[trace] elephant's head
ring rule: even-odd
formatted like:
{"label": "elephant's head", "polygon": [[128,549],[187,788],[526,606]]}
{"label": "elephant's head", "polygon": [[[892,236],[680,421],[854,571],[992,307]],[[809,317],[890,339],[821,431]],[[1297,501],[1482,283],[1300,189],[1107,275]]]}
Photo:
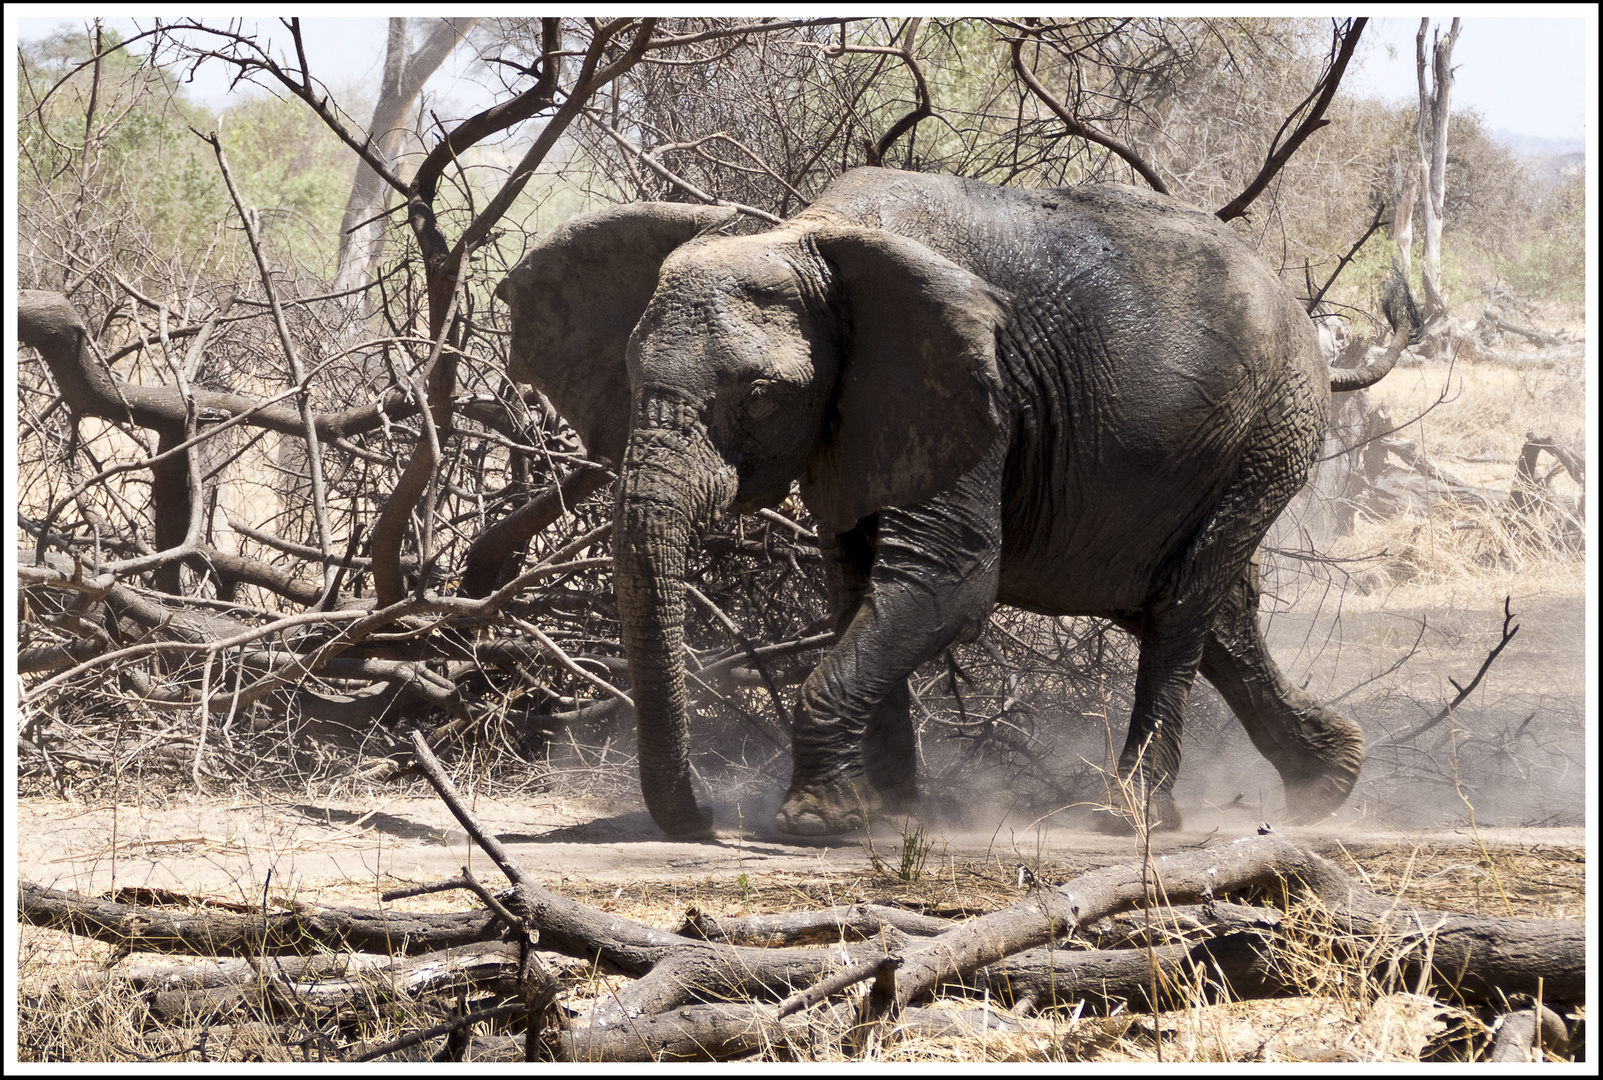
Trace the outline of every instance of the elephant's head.
{"label": "elephant's head", "polygon": [[707,237],[685,244],[667,257],[651,299],[629,339],[627,357],[633,414],[622,465],[615,530],[617,591],[636,704],[643,792],[656,823],[673,834],[705,829],[710,820],[698,808],[690,785],[682,634],[686,553],[719,514],[778,503],[796,478],[821,529],[842,533],[883,506],[916,501],[946,488],[979,458],[997,433],[1000,416],[995,346],[1002,304],[985,282],[912,240],[876,229],[794,221],[761,236]]}
{"label": "elephant's head", "polygon": [[699,234],[725,225],[735,214],[731,208],[662,203],[627,204],[574,219],[558,227],[507,275],[494,294],[510,306],[512,322],[508,375],[539,388],[579,434],[591,456],[615,465],[621,462],[628,431],[630,390],[623,357],[629,336],[655,290],[661,265],[673,250]]}

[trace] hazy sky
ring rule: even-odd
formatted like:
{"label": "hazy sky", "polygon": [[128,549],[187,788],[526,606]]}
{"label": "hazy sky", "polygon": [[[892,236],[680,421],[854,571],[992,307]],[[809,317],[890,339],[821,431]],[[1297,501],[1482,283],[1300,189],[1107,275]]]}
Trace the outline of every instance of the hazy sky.
{"label": "hazy sky", "polygon": [[[1590,5],[1521,6],[1519,17],[1465,17],[1455,51],[1454,106],[1475,108],[1483,114],[1489,128],[1551,138],[1584,138],[1589,105],[1596,100],[1596,90],[1588,90],[1588,70],[1596,66],[1597,23]],[[307,18],[304,22],[308,61],[315,75],[336,89],[378,82],[386,39],[386,17],[369,18]],[[1413,47],[1418,18],[1386,17],[1373,19],[1365,32],[1358,71],[1349,74],[1348,89],[1392,100],[1417,99]],[[464,106],[491,100],[473,84],[483,73],[468,73],[466,54],[457,54],[430,84],[430,91],[458,99]],[[190,86],[195,97],[217,109],[228,101],[227,73],[222,65],[211,65]],[[18,19],[18,32],[25,38],[39,37],[70,17]],[[254,22],[269,32],[280,49],[289,46],[288,34],[272,19],[245,19],[247,30]],[[132,31],[134,19],[109,19],[126,33]],[[1530,17],[1531,11],[1555,13],[1556,17]]]}
{"label": "hazy sky", "polygon": [[[1520,17],[1463,18],[1452,58],[1455,71],[1452,99],[1455,108],[1469,107],[1481,111],[1489,128],[1549,138],[1585,138],[1588,106],[1597,100],[1595,81],[1588,91],[1589,63],[1595,78],[1597,22],[1575,17],[1526,18],[1524,6]],[[1415,46],[1419,18],[1374,18],[1364,31],[1363,66],[1343,84],[1345,89],[1390,100],[1418,101]],[[1450,18],[1432,21],[1444,34],[1450,25]],[[1594,55],[1587,57],[1589,43]]]}

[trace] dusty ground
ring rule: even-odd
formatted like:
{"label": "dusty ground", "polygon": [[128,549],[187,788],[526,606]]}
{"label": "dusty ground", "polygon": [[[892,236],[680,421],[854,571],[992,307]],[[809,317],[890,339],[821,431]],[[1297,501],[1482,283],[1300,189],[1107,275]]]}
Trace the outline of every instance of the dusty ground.
{"label": "dusty ground", "polygon": [[[38,884],[88,893],[131,887],[175,889],[258,902],[265,886],[272,895],[315,899],[328,888],[350,895],[450,877],[466,864],[492,878],[494,871],[436,799],[398,798],[376,804],[310,805],[278,800],[82,810],[54,800],[26,799],[17,806],[18,874]],[[586,893],[596,887],[662,887],[689,904],[693,890],[754,889],[782,883],[834,882],[846,900],[899,880],[874,868],[874,856],[893,869],[899,864],[904,835],[892,826],[868,835],[803,846],[755,822],[768,820],[772,807],[718,805],[718,838],[702,843],[667,841],[642,810],[608,814],[605,806],[574,800],[505,801],[480,798],[475,810],[523,865],[550,887]],[[934,822],[919,825],[927,851],[922,876],[934,884],[953,873],[1011,883],[1018,863],[1066,875],[1140,857],[1135,841],[1004,818],[986,829],[954,831]],[[1511,865],[1532,854],[1580,858],[1586,837],[1580,828],[1507,828],[1362,831],[1334,827],[1281,830],[1337,855],[1345,848],[1364,864],[1417,854],[1423,860],[1420,881],[1459,878],[1453,862],[1480,862],[1479,844]],[[1254,834],[1255,818],[1237,811],[1224,829],[1163,834],[1153,844],[1157,853]],[[1579,878],[1541,882],[1542,906],[1583,910]],[[1538,884],[1520,877],[1517,888]]]}

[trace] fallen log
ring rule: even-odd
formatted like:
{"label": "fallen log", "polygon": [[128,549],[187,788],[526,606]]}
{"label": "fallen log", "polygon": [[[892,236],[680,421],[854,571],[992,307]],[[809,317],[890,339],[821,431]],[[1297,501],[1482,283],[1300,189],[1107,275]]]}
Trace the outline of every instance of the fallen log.
{"label": "fallen log", "polygon": [[517,946],[500,942],[486,942],[454,947],[410,957],[393,957],[362,953],[221,960],[214,963],[165,967],[146,964],[89,972],[71,980],[75,987],[88,990],[121,989],[141,999],[154,1018],[169,1020],[214,1019],[234,1011],[260,1015],[295,1015],[306,1009],[372,1017],[399,998],[418,999],[467,991],[517,993],[520,958]]}
{"label": "fallen log", "polygon": [[[1575,921],[1468,916],[1413,907],[1365,889],[1328,859],[1274,834],[1098,869],[1056,886],[1038,882],[1014,904],[958,923],[875,904],[727,921],[692,912],[680,934],[589,907],[542,888],[473,816],[421,737],[413,737],[417,764],[464,827],[513,883],[499,894],[479,889],[491,908],[448,917],[331,909],[302,904],[284,913],[140,907],[21,884],[22,920],[116,943],[121,949],[260,958],[332,949],[400,955],[459,945],[462,965],[447,956],[414,965],[367,958],[349,965],[418,973],[418,992],[436,1003],[470,985],[490,992],[474,1012],[439,1027],[453,1060],[469,1052],[475,1024],[519,1016],[528,1020],[525,1052],[576,1060],[625,1061],[791,1054],[800,1025],[856,1054],[918,1017],[925,1028],[938,1022],[917,1012],[943,989],[966,988],[1016,1010],[1003,1026],[1038,1008],[1071,1007],[1106,1013],[1126,1004],[1155,1011],[1212,1000],[1299,995],[1318,989],[1284,963],[1288,943],[1334,959],[1345,974],[1452,1000],[1500,1006],[1519,996],[1565,1006],[1585,1000],[1585,926]],[[194,1016],[295,1006],[325,1015],[371,1012],[357,976],[333,970],[339,961],[285,959],[262,991],[244,980],[157,990],[159,1010]],[[634,978],[588,1002],[560,1031],[544,1029],[558,985],[540,974],[531,943]],[[362,1054],[379,1057],[419,1045],[417,1034]],[[271,966],[259,958],[246,966],[255,973]],[[485,944],[512,934],[515,944]],[[520,995],[523,1005],[493,1004]]]}
{"label": "fallen log", "polygon": [[1269,930],[1279,925],[1282,916],[1275,908],[1216,901],[1211,903],[1167,905],[1157,909],[1143,908],[1116,913],[1082,927],[1077,931],[1077,939],[1092,949],[1107,950],[1148,947],[1216,936],[1229,932],[1253,929]]}
{"label": "fallen log", "polygon": [[1505,320],[1493,308],[1487,308],[1482,317],[1482,321],[1490,323],[1498,332],[1511,333],[1524,338],[1539,346],[1550,347],[1565,344],[1559,337],[1545,332],[1524,327]]}
{"label": "fallen log", "polygon": [[685,921],[678,932],[683,936],[728,943],[771,947],[826,943],[849,939],[868,940],[890,928],[915,936],[934,936],[952,928],[950,921],[879,903],[838,906],[823,910],[787,912],[738,918],[720,918],[693,908],[687,911]]}
{"label": "fallen log", "polygon": [[[688,1006],[608,1028],[589,1027],[561,1033],[555,1041],[558,1059],[571,1062],[634,1062],[730,1060],[765,1051],[778,1059],[818,1059],[831,1044],[840,1044],[851,1036],[857,1018],[851,1005],[840,1004],[809,1017],[775,1018],[771,1011],[748,1004]],[[918,1007],[906,1009],[877,1033],[883,1039],[969,1037],[998,1032],[1047,1031],[1038,1025],[991,1010]]]}
{"label": "fallen log", "polygon": [[[1037,888],[1017,904],[961,924],[907,951],[897,976],[894,1003],[897,1009],[933,992],[938,983],[957,980],[1015,953],[1066,938],[1071,929],[1136,906],[1212,901],[1223,894],[1257,889],[1285,899],[1298,895],[1318,901],[1332,913],[1333,925],[1348,935],[1395,942],[1389,963],[1415,986],[1432,983],[1465,1000],[1493,1000],[1495,994],[1543,992],[1554,1002],[1584,1000],[1584,925],[1568,920],[1486,919],[1403,906],[1363,888],[1332,863],[1277,836],[1239,839],[1226,847],[1191,851],[1093,872],[1057,888]],[[646,976],[630,987],[626,1009],[643,1015],[684,1004],[696,993],[770,992],[799,978],[811,962],[801,950],[760,950],[735,946],[730,953],[598,912],[582,913],[581,906],[547,893],[521,873],[498,842],[476,822],[421,739],[413,737],[420,767],[463,825],[516,884],[522,916],[549,946],[564,951],[587,938],[590,955],[602,955]],[[842,962],[860,962],[869,958],[843,950]]]}
{"label": "fallen log", "polygon": [[810,1044],[808,1028],[812,1025],[798,1019],[782,1020],[775,1018],[772,1010],[745,1004],[680,1006],[650,1016],[630,1017],[608,1023],[593,1023],[559,1033],[555,1056],[567,1062],[649,1062],[679,1060],[728,1060],[773,1047],[786,1047],[794,1034]]}
{"label": "fallen log", "polygon": [[114,944],[120,951],[230,957],[305,955],[332,948],[389,955],[410,955],[498,939],[505,928],[489,910],[435,914],[298,905],[291,911],[248,915],[212,909],[172,909],[119,903],[20,881],[19,922],[58,930]]}
{"label": "fallen log", "polygon": [[1514,515],[1529,513],[1543,503],[1552,504],[1552,497],[1545,483],[1536,476],[1536,463],[1544,450],[1553,456],[1578,485],[1585,486],[1585,467],[1584,454],[1576,447],[1550,434],[1529,430],[1517,463],[1514,483],[1506,505],[1507,514]]}

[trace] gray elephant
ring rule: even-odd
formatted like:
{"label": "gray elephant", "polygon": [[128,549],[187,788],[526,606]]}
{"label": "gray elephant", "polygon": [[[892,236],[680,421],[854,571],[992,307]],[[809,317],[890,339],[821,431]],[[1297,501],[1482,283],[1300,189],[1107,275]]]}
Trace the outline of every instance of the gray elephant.
{"label": "gray elephant", "polygon": [[917,798],[906,678],[918,665],[979,632],[997,601],[1049,615],[1103,615],[1139,638],[1134,708],[1119,768],[1152,826],[1178,827],[1172,796],[1188,692],[1198,670],[1219,690],[1283,780],[1289,807],[1304,818],[1327,814],[1348,796],[1365,757],[1360,729],[1285,680],[1260,637],[1254,553],[1267,528],[1304,480],[1325,432],[1330,390],[1357,389],[1381,377],[1408,339],[1408,298],[1386,304],[1396,335],[1385,360],[1331,377],[1308,316],[1256,255],[1216,218],[1168,198],[1118,184],[1043,191],[999,187],[953,177],[866,167],[841,176],[803,213],[760,235],[718,235],[731,210],[670,204],[631,204],[569,222],[536,248],[497,289],[513,312],[510,375],[541,387],[595,453],[619,466],[614,540],[617,594],[636,705],[643,792],[653,819],[670,834],[705,831],[712,819],[697,806],[689,776],[683,637],[686,555],[716,516],[778,504],[796,479],[818,527],[841,637],[803,686],[794,716],[792,780],[776,824],[791,834],[834,834]]}

